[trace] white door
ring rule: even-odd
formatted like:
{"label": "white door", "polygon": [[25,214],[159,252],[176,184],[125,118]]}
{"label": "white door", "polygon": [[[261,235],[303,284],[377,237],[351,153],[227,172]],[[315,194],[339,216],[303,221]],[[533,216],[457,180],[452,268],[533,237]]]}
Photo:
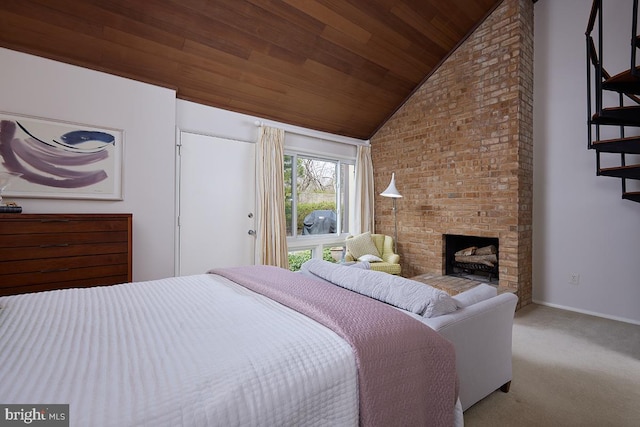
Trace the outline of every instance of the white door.
{"label": "white door", "polygon": [[180,137],[181,143],[179,161],[179,240],[178,257],[179,275],[201,274],[212,268],[254,264],[255,236],[249,232],[254,229],[255,189],[255,144],[191,133],[181,132]]}

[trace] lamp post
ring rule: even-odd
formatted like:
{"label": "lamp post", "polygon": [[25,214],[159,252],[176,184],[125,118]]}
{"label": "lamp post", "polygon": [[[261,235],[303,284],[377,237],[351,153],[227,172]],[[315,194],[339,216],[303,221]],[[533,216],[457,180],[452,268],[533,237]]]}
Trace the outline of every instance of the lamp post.
{"label": "lamp post", "polygon": [[397,253],[397,220],[396,203],[396,199],[402,198],[402,196],[397,189],[395,183],[395,173],[392,173],[391,181],[389,185],[380,195],[384,197],[392,198],[393,202],[392,210],[394,215],[394,252]]}

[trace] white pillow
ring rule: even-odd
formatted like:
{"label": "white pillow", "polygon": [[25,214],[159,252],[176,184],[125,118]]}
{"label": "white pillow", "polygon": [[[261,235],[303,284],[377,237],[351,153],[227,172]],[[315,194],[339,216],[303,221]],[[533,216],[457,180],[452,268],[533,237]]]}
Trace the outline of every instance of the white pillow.
{"label": "white pillow", "polygon": [[412,280],[382,272],[370,270],[362,270],[350,268],[317,259],[311,259],[303,264],[304,268],[319,277],[336,285],[425,317],[434,317],[457,310],[455,301],[446,292]]}
{"label": "white pillow", "polygon": [[358,258],[358,261],[365,262],[379,262],[383,261],[381,258],[375,255],[370,254],[366,254]]}
{"label": "white pillow", "polygon": [[346,266],[357,269],[364,269],[369,270],[370,268],[370,263],[366,261],[363,261],[359,262],[352,262],[343,264],[339,264],[345,266]]}
{"label": "white pillow", "polygon": [[493,286],[485,284],[479,284],[473,288],[456,295],[453,298],[458,308],[468,307],[476,303],[493,297],[497,295],[497,288]]}

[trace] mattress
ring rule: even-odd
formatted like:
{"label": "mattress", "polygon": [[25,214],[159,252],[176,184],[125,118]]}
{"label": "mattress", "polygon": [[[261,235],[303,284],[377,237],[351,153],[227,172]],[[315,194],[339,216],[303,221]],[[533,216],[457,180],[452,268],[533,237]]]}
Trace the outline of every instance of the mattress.
{"label": "mattress", "polygon": [[351,346],[329,329],[298,313],[219,276],[204,274],[105,287],[62,290],[0,298],[0,404],[69,404],[70,426],[326,426],[358,426],[358,400],[356,368]]}

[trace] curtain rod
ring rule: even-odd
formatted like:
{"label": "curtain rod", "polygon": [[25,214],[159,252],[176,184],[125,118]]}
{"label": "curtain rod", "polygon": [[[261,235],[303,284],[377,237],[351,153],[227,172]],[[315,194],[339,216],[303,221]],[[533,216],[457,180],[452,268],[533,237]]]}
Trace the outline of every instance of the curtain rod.
{"label": "curtain rod", "polygon": [[314,138],[320,139],[332,142],[344,143],[354,145],[358,145],[369,146],[369,140],[361,140],[354,138],[332,134],[325,132],[302,128],[296,126],[279,123],[269,123],[261,120],[257,120],[254,123],[257,128],[264,125],[283,129],[287,133]]}

